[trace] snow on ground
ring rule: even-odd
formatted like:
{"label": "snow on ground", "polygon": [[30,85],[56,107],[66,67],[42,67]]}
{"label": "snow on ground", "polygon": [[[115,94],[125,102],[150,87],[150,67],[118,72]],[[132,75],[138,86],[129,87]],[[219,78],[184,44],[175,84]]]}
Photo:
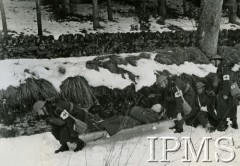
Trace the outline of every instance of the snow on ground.
{"label": "snow on ground", "polygon": [[[141,126],[123,131],[109,138],[107,138],[93,142],[88,142],[86,147],[81,151],[75,153],[71,151],[55,154],[54,151],[59,148],[59,144],[50,133],[46,133],[29,136],[23,136],[9,139],[1,138],[0,141],[0,162],[2,166],[63,166],[115,166],[113,165],[122,166],[153,166],[162,165],[175,166],[202,165],[211,166],[215,165],[222,166],[228,165],[235,166],[240,166],[239,154],[240,156],[240,132],[229,127],[225,132],[220,132],[216,131],[212,133],[206,133],[204,129],[200,126],[196,128],[196,129],[188,126],[184,126],[184,132],[180,134],[174,134],[172,130],[168,129],[174,123],[171,121],[163,121],[156,125],[156,129],[154,131],[151,124],[143,127]],[[204,136],[213,138],[209,142],[209,157],[212,162],[201,162],[204,158],[205,153],[203,150],[198,162],[194,162],[189,150],[189,157],[192,162],[188,163],[182,162],[185,152],[184,148],[185,144],[181,137],[191,137],[193,145],[197,153]],[[163,157],[163,145],[160,138],[155,142],[155,157],[158,162],[147,162],[150,158],[150,143],[147,137],[176,137],[181,143],[181,148],[177,151],[168,153],[168,158],[171,162],[159,162]],[[233,161],[228,163],[216,162],[215,153],[218,153],[219,157],[223,159],[227,159],[230,158],[230,153],[215,146],[215,140],[221,137],[233,137],[233,145],[228,141],[224,140],[220,143],[221,145],[231,149],[235,152],[236,156]],[[175,148],[175,141],[168,141],[168,148]],[[238,120],[240,117],[238,113]]]}
{"label": "snow on ground", "polygon": [[[56,39],[62,34],[66,34],[70,33],[74,34],[79,33],[84,29],[90,32],[94,33],[98,32],[99,33],[106,32],[110,33],[123,32],[129,32],[131,28],[131,25],[138,25],[139,28],[138,20],[135,16],[127,17],[121,14],[117,13],[112,16],[116,22],[108,22],[107,19],[106,5],[104,6],[100,5],[99,16],[106,21],[100,23],[103,28],[96,31],[93,30],[92,22],[61,22],[61,23],[51,20],[51,14],[44,9],[42,9],[42,15],[43,35],[53,35]],[[3,0],[4,5],[7,19],[8,29],[20,33],[22,32],[29,35],[32,34],[37,35],[36,9],[35,0]],[[168,28],[171,24],[177,26],[185,30],[195,30],[196,28],[195,22],[186,18],[176,19],[170,19],[166,20],[166,25],[161,25],[157,24],[155,18],[150,18],[151,25],[150,30],[153,31],[157,31],[161,32],[166,31],[172,31]],[[81,4],[79,5],[75,5],[74,10],[76,13],[84,15],[90,15],[92,12],[92,6],[88,4]],[[221,25],[221,29],[239,29],[240,27],[236,25],[228,24],[228,18],[222,18]],[[117,10],[121,10],[123,13],[129,10],[134,10],[134,6],[125,6],[118,4],[113,4],[113,9]],[[0,22],[0,27],[2,27],[2,22]],[[131,31],[134,32],[140,32],[138,31]]]}
{"label": "snow on ground", "polygon": [[[133,83],[126,74],[126,80],[119,74],[115,74],[106,69],[102,68],[101,67],[99,71],[87,69],[85,65],[87,60],[91,60],[96,57],[92,56],[93,57],[68,58],[50,59],[26,59],[4,60],[0,60],[0,78],[2,78],[0,81],[0,89],[5,89],[11,85],[16,87],[20,85],[20,83],[24,83],[24,80],[30,77],[38,78],[42,78],[51,82],[59,92],[60,86],[62,81],[69,77],[73,77],[79,75],[85,77],[89,84],[95,87],[100,86],[105,86],[111,89],[116,88],[123,89],[127,86]],[[136,90],[140,89],[144,86],[149,86],[153,85],[156,80],[156,76],[155,75],[156,71],[160,71],[167,70],[173,74],[179,74],[183,73],[192,74],[202,77],[206,76],[208,73],[217,71],[215,67],[211,65],[205,65],[195,64],[187,62],[179,66],[175,65],[165,65],[158,63],[154,60],[156,53],[151,53],[151,59],[141,59],[137,61],[137,66],[135,67],[130,65],[119,65],[119,67],[129,71],[139,77],[136,86]],[[135,56],[140,53],[134,53],[132,54],[120,54],[119,56],[125,57],[128,56]],[[67,69],[65,74],[60,73],[59,70],[60,67]]]}
{"label": "snow on ground", "polygon": [[[207,165],[234,165],[239,166],[240,162],[239,158],[240,152],[240,135],[239,131],[228,128],[226,132],[222,132],[206,133],[202,126],[196,129],[185,126],[183,134],[175,134],[167,128],[173,124],[169,121],[164,121],[157,125],[157,130],[152,130],[151,125],[145,128],[136,129],[136,128],[121,132],[110,138],[88,143],[86,147],[81,151],[77,153],[71,151],[58,154],[54,154],[54,150],[58,148],[59,144],[50,133],[6,139],[0,138],[0,165],[5,166],[62,166],[66,165],[73,166],[92,166],[137,165],[141,166],[152,165]],[[96,57],[80,57],[82,58],[42,59],[32,59],[4,60],[0,61],[0,89],[5,89],[10,85],[17,86],[28,77],[33,77],[33,72],[35,78],[42,78],[51,81],[58,91],[62,81],[71,76],[81,75],[87,79],[90,85],[94,86],[98,86],[102,85],[111,88],[118,88],[122,89],[133,82],[127,77],[124,79],[118,74],[111,73],[107,70],[102,68],[98,71],[92,70],[88,70],[85,66],[86,61],[91,60]],[[211,163],[200,162],[204,157],[202,155],[199,162],[184,163],[181,161],[184,155],[184,146],[183,141],[180,150],[169,154],[170,163],[151,163],[147,162],[150,155],[149,142],[146,138],[152,136],[159,137],[170,136],[180,138],[184,136],[191,136],[195,149],[198,149],[203,137],[208,136],[212,137],[210,144],[210,155]],[[216,68],[211,65],[202,65],[186,62],[182,65],[165,65],[157,63],[153,60],[155,55],[153,52],[151,60],[142,59],[137,62],[137,66],[123,65],[118,66],[125,69],[140,77],[138,78],[136,86],[136,91],[144,86],[151,86],[155,81],[155,77],[154,73],[157,71],[167,70],[173,74],[182,74],[180,73],[194,74],[203,77],[210,72],[215,72]],[[91,22],[79,23],[81,22],[64,22],[60,23],[49,20],[51,14],[42,9],[42,22],[45,35],[53,35],[57,39],[59,35],[70,33],[80,33],[81,29],[85,29],[89,32],[129,32],[132,24],[138,25],[138,21],[136,18],[124,17],[114,13],[114,19],[118,22],[100,22],[104,29],[93,31]],[[26,34],[37,34],[35,0],[3,0],[5,6],[8,28],[18,33],[23,32]],[[226,146],[234,150],[236,154],[235,159],[229,163],[216,162],[214,152],[218,152],[221,158],[227,158],[231,155],[215,147],[215,140],[221,136],[229,137],[233,137],[234,143],[234,147],[225,142]],[[196,29],[194,22],[185,18],[181,19],[170,19],[166,21],[166,25],[160,25],[156,24],[156,19],[151,18],[151,31],[170,31],[169,25],[179,26],[185,30],[191,30]],[[156,144],[156,160],[161,160],[163,147],[161,141],[157,139]],[[221,29],[235,29],[239,27],[227,23],[227,18],[222,18]],[[81,5],[77,8],[85,14],[91,13],[91,6],[87,5]],[[100,16],[106,19],[106,8],[100,7]],[[64,67],[67,72],[63,75],[58,72],[59,67]],[[175,147],[172,141],[168,146]],[[116,8],[122,8],[119,4]],[[138,54],[128,54],[133,56]],[[125,53],[120,56],[126,56]],[[0,28],[2,23],[0,21]],[[238,113],[238,119],[240,118]]]}

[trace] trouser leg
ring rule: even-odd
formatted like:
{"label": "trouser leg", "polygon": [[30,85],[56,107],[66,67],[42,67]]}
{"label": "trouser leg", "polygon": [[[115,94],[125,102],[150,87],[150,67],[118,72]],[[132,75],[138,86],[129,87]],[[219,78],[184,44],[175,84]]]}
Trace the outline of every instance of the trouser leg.
{"label": "trouser leg", "polygon": [[78,133],[73,130],[75,121],[73,120],[75,119],[73,119],[69,117],[70,118],[68,118],[64,121],[66,121],[66,126],[68,127],[69,133],[71,137],[77,137],[78,135]]}
{"label": "trouser leg", "polygon": [[219,123],[218,127],[217,125],[217,130],[220,131],[225,131],[227,127],[227,120],[226,120],[230,111],[231,106],[230,104],[230,100],[229,98],[225,100],[223,97],[222,91],[221,93],[220,91],[217,97],[217,119]]}
{"label": "trouser leg", "polygon": [[231,115],[230,119],[232,122],[232,126],[231,124],[232,128],[237,129],[238,129],[237,116],[237,98],[234,96],[232,99]]}
{"label": "trouser leg", "polygon": [[74,152],[76,152],[83,149],[83,148],[86,144],[84,141],[77,137],[75,139],[74,137],[72,141],[76,143],[77,145],[77,146],[74,150]]}
{"label": "trouser leg", "polygon": [[61,129],[60,133],[59,138],[60,143],[63,144],[69,142],[71,139],[69,130],[67,126],[65,126]]}
{"label": "trouser leg", "polygon": [[195,127],[199,126],[198,125],[198,113],[194,114],[193,116],[189,117],[185,120],[186,124],[187,125]]}
{"label": "trouser leg", "polygon": [[69,148],[67,144],[68,141],[70,140],[69,131],[67,127],[68,126],[65,126],[61,127],[54,127],[52,131],[53,134],[56,139],[59,140],[59,141],[61,145],[61,147],[54,152],[57,153],[69,150]]}
{"label": "trouser leg", "polygon": [[56,138],[55,139],[59,140],[60,133],[61,129],[61,127],[54,125],[52,125],[52,130],[51,131],[52,135]]}
{"label": "trouser leg", "polygon": [[207,112],[201,111],[199,111],[197,117],[198,122],[205,128],[206,127],[208,123],[207,116]]}

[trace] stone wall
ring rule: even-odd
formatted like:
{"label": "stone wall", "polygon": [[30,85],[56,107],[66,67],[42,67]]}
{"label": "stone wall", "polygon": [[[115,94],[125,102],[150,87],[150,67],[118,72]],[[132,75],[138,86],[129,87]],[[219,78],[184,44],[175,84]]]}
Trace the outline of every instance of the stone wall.
{"label": "stone wall", "polygon": [[[190,47],[195,45],[196,38],[195,31],[177,31],[173,32],[165,32],[161,33],[157,32],[124,33],[109,33],[95,34],[91,33],[84,36],[80,34],[71,34],[61,35],[56,41],[53,36],[45,36],[41,37],[35,36],[22,35],[15,37],[10,36],[6,37],[0,36],[0,59],[12,58],[49,58],[72,57],[89,56],[93,55],[122,53],[143,52],[152,51],[164,48],[171,47]],[[240,43],[240,30],[224,30],[220,32],[219,39],[219,46],[233,46]]]}

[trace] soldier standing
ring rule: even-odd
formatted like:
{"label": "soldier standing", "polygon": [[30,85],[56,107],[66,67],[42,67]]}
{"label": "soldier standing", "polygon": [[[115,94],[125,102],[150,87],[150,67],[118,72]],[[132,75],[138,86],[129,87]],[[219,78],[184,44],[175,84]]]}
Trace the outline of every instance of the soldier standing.
{"label": "soldier standing", "polygon": [[219,124],[217,128],[218,131],[225,131],[228,125],[227,124],[227,120],[225,120],[229,117],[232,122],[232,128],[236,129],[238,128],[237,119],[236,112],[237,114],[237,100],[236,96],[232,96],[230,93],[231,85],[233,81],[233,73],[232,71],[233,63],[230,62],[224,59],[220,56],[219,55],[215,55],[214,57],[210,59],[213,64],[218,68],[217,71],[218,80],[215,88],[215,92],[217,95],[217,118],[219,122]]}

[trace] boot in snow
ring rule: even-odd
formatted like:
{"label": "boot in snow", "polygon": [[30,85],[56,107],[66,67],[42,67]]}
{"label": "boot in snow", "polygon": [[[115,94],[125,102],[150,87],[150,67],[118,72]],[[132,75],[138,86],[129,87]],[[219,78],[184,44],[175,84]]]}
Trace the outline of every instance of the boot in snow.
{"label": "boot in snow", "polygon": [[83,147],[87,144],[85,142],[78,138],[77,137],[76,141],[74,141],[77,145],[76,149],[74,149],[74,152],[76,152],[83,149]]}
{"label": "boot in snow", "polygon": [[175,133],[179,133],[183,132],[183,123],[185,122],[181,121],[176,121],[176,125],[175,129],[177,129],[173,132]]}
{"label": "boot in snow", "polygon": [[218,131],[225,131],[226,130],[228,126],[226,121],[222,121],[217,128]]}
{"label": "boot in snow", "polygon": [[208,123],[207,124],[206,126],[202,126],[207,130],[205,131],[211,133],[215,131],[215,128]]}
{"label": "boot in snow", "polygon": [[69,148],[67,144],[68,143],[63,143],[65,144],[61,144],[63,145],[57,150],[54,152],[57,153],[67,151],[69,150]]}
{"label": "boot in snow", "polygon": [[232,127],[234,129],[238,129],[238,127],[237,120],[232,120],[231,128]]}

